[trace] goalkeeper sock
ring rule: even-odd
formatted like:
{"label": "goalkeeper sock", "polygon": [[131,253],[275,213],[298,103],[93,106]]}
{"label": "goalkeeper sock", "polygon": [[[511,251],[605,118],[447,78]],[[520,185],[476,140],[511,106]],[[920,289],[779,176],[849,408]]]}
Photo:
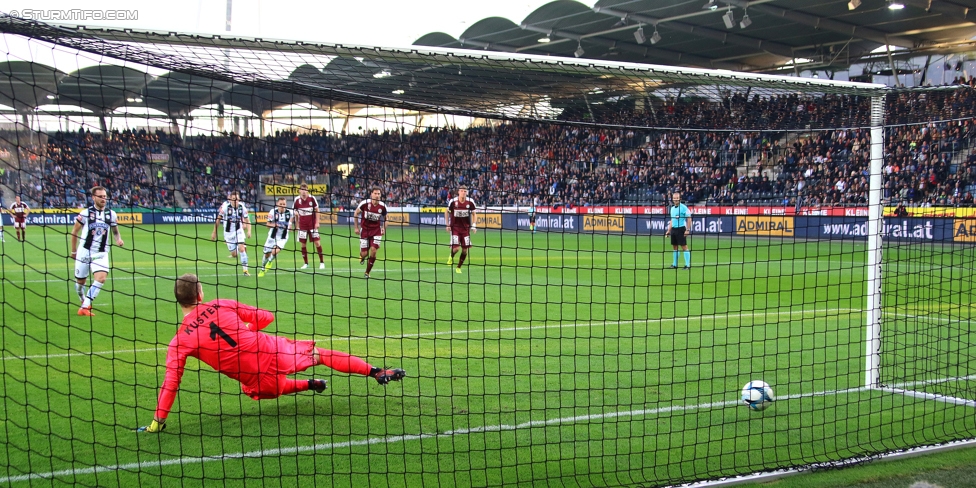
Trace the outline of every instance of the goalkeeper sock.
{"label": "goalkeeper sock", "polygon": [[678,263],[679,255],[679,251],[673,251],[673,267],[677,267]]}
{"label": "goalkeeper sock", "polygon": [[328,350],[321,348],[317,348],[319,355],[321,364],[341,372],[350,374],[369,375],[374,368],[362,359],[340,351]]}
{"label": "goalkeeper sock", "polygon": [[249,267],[248,266],[248,257],[246,252],[242,252],[241,254],[240,252],[240,259],[241,265],[245,268]]}
{"label": "goalkeeper sock", "polygon": [[684,251],[684,256],[685,266],[690,266],[690,258],[691,256],[690,251]]}
{"label": "goalkeeper sock", "polygon": [[103,282],[94,281],[91,286],[90,286],[83,302],[83,307],[87,307],[91,305],[94,300],[98,295],[103,285]]}

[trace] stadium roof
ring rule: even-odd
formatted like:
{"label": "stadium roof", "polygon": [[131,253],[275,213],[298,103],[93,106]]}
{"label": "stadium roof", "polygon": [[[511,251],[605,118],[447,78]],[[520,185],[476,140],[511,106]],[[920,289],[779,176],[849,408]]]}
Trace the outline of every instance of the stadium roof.
{"label": "stadium roof", "polygon": [[[876,17],[889,14],[880,0],[867,0],[853,13],[847,13],[847,0],[822,0],[809,11],[835,12],[818,19],[821,28],[790,36],[804,23],[775,19],[812,15],[784,5],[809,3],[791,0],[754,0],[747,3],[752,25],[721,33],[725,42],[714,40],[722,15],[701,8],[700,2],[674,4],[663,0],[602,0],[592,9],[571,0],[557,0],[533,12],[519,25],[497,17],[476,23],[463,36],[464,46],[450,44],[445,35],[425,35],[417,44],[442,38],[442,46],[407,50],[114,29],[56,26],[0,15],[0,31],[54,44],[60,49],[97,54],[103,65],[67,72],[21,60],[0,62],[0,102],[21,111],[48,104],[75,105],[103,114],[134,103],[180,117],[199,107],[220,100],[258,114],[292,104],[307,104],[349,114],[369,105],[432,112],[493,116],[551,118],[544,113],[525,113],[546,104],[558,108],[641,96],[658,88],[698,85],[724,88],[745,85],[805,92],[877,94],[884,86],[846,83],[831,85],[824,80],[673,68],[649,62],[747,68],[787,58],[769,52],[790,44],[791,53],[839,63],[878,45],[877,35],[883,35],[891,45],[911,45],[899,54],[969,48],[962,40],[976,31],[968,10],[952,10],[951,3],[933,0],[930,11],[906,7],[908,21],[882,22]],[[662,41],[637,45],[634,30],[653,15],[658,20]],[[157,77],[131,67],[141,64],[170,72]],[[843,44],[834,44],[839,32],[842,17],[850,28]],[[550,43],[537,43],[541,28],[553,39]],[[691,30],[691,34],[664,33],[678,27]],[[614,27],[625,9],[628,24]],[[579,59],[572,54],[580,46],[585,51]],[[573,34],[581,41],[559,42]],[[652,37],[653,28],[645,25],[645,36]],[[752,48],[739,45],[753,38]],[[949,13],[933,13],[937,7]]]}
{"label": "stadium roof", "polygon": [[[556,0],[539,8],[520,21],[496,17],[485,18],[472,25],[458,39],[437,31],[415,40],[415,45],[453,48],[488,49],[496,51],[554,55],[572,57],[580,47],[585,58],[759,72],[773,72],[794,61],[803,69],[838,70],[869,59],[888,60],[887,51],[871,52],[889,44],[898,58],[922,55],[972,51],[976,45],[976,0],[901,0],[904,9],[891,10],[889,0],[653,0],[599,0],[592,8],[573,0]],[[635,34],[641,28],[645,42],[639,42]],[[725,23],[731,11],[731,28]],[[653,43],[655,29],[661,38]]]}

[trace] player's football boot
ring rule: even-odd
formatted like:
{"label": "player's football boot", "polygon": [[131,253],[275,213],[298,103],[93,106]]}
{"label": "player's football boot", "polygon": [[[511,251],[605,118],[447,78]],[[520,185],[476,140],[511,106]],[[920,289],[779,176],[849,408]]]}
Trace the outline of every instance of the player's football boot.
{"label": "player's football boot", "polygon": [[320,393],[324,392],[327,388],[327,380],[319,379],[310,379],[309,382],[309,386],[311,390],[317,392],[315,393]]}
{"label": "player's football boot", "polygon": [[318,269],[323,270],[325,269],[324,261],[323,263],[322,261],[319,265]]}
{"label": "player's football boot", "polygon": [[267,271],[267,266],[260,271],[259,272],[257,276],[260,278],[264,277],[265,276]]}
{"label": "player's football boot", "polygon": [[683,269],[688,270],[692,269],[691,268],[691,267],[686,265]]}
{"label": "player's football boot", "polygon": [[670,268],[673,269],[677,269],[677,266],[675,265],[671,265]]}
{"label": "player's football boot", "polygon": [[362,256],[359,264],[361,265],[365,265],[367,257],[363,257]]}
{"label": "player's football boot", "polygon": [[446,264],[448,265],[452,265],[453,263],[453,256],[452,256],[450,257],[449,257]]}
{"label": "player's football boot", "polygon": [[92,317],[95,315],[92,311],[92,306],[87,306],[89,307],[82,307],[78,309],[77,315],[82,316],[87,316]]}
{"label": "player's football boot", "polygon": [[369,273],[364,273],[364,277],[365,279],[369,279],[370,277]]}
{"label": "player's football boot", "polygon": [[461,274],[463,273],[461,268],[459,266],[458,269],[457,267],[455,271],[456,273],[457,274]]}
{"label": "player's football boot", "polygon": [[407,375],[403,369],[387,369],[379,372],[374,377],[380,385],[385,385],[392,381],[399,381]]}
{"label": "player's football boot", "polygon": [[307,263],[305,264],[304,265],[300,267],[300,269],[304,269],[303,270],[308,268],[308,264]]}
{"label": "player's football boot", "polygon": [[243,270],[243,275],[249,277],[250,275],[249,269],[245,268]]}

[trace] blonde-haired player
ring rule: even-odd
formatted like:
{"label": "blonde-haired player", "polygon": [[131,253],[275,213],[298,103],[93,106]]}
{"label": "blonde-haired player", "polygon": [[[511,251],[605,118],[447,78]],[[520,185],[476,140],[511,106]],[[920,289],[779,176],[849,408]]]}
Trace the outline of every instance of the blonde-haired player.
{"label": "blonde-haired player", "polygon": [[[106,187],[96,186],[90,190],[93,205],[79,213],[75,220],[70,242],[71,255],[75,260],[76,291],[82,303],[77,315],[86,316],[93,316],[92,303],[98,295],[110,271],[109,251],[112,243],[109,239],[110,231],[115,238],[115,244],[122,248],[124,244],[119,231],[116,213],[107,207],[108,193]],[[90,272],[95,280],[86,292],[85,286]],[[79,239],[81,239],[81,246],[79,249]]]}

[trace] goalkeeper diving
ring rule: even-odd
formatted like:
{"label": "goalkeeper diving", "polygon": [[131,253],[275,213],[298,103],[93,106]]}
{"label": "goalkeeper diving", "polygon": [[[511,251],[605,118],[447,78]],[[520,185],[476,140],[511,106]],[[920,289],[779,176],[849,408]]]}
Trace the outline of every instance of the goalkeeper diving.
{"label": "goalkeeper diving", "polygon": [[189,273],[177,278],[175,286],[176,298],[181,307],[184,318],[167,350],[165,379],[162,386],[154,419],[149,425],[137,430],[147,432],[161,432],[165,427],[165,422],[175,400],[188,357],[194,357],[221,373],[240,382],[242,391],[254,400],[271,399],[284,395],[311,390],[320,393],[328,387],[325,379],[295,380],[287,376],[318,365],[324,365],[341,372],[372,377],[381,385],[404,378],[407,374],[401,369],[386,369],[375,367],[361,359],[343,352],[317,348],[312,340],[294,340],[259,332],[275,319],[271,312],[231,300],[219,299],[204,303],[203,287],[196,275]]}

